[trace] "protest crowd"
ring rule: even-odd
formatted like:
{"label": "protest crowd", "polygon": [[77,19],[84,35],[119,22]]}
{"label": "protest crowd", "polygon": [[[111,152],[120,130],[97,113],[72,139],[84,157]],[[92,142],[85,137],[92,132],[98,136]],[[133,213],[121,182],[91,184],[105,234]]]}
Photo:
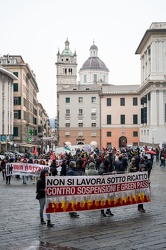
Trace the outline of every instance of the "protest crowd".
{"label": "protest crowd", "polygon": [[[161,167],[165,167],[166,152],[164,148],[152,148],[150,151],[146,145],[144,148],[140,149],[140,147],[130,148],[125,148],[118,150],[115,148],[104,148],[100,152],[97,148],[85,152],[83,149],[77,148],[74,155],[69,151],[63,154],[61,153],[56,156],[54,152],[50,152],[44,155],[36,156],[32,158],[30,154],[26,155],[26,153],[23,157],[17,156],[14,158],[7,157],[0,161],[0,170],[2,174],[2,178],[5,184],[10,184],[13,178],[17,178],[23,184],[31,183],[36,185],[40,207],[40,214],[41,224],[46,224],[43,218],[43,214],[45,203],[45,176],[86,176],[110,174],[120,174],[147,171],[149,182],[154,159],[159,162]],[[105,217],[114,215],[110,209],[106,209],[106,213],[103,208],[101,211],[101,216]],[[53,226],[49,214],[47,214],[47,226]],[[70,217],[75,218],[80,216],[75,212],[69,212]],[[142,204],[138,204],[138,211],[145,212]],[[27,166],[23,170],[23,162],[25,166]],[[15,169],[12,169],[14,165]]]}

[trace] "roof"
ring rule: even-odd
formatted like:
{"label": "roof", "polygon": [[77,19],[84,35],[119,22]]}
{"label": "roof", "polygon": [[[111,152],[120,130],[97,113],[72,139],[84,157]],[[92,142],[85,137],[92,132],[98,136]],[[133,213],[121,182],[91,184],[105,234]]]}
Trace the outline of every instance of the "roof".
{"label": "roof", "polygon": [[90,50],[98,50],[98,48],[94,43],[90,48]]}
{"label": "roof", "polygon": [[[94,69],[106,71],[109,71],[105,64],[102,60],[99,59],[99,57],[89,57],[84,63],[80,70]],[[94,46],[96,45],[91,45]]]}
{"label": "roof", "polygon": [[158,35],[165,34],[166,36],[166,23],[164,22],[161,22],[157,23],[152,23],[152,25],[150,27],[145,33],[135,53],[136,54],[141,54],[143,48],[146,43],[149,39],[151,35],[155,34]]}
{"label": "roof", "polygon": [[138,92],[138,91],[140,87],[140,85],[111,85],[109,86],[103,86],[102,89],[102,93],[105,94],[133,94],[134,91],[135,93]]}
{"label": "roof", "polygon": [[80,84],[82,85],[74,85],[70,86],[67,88],[62,89],[57,93],[68,92],[66,93],[72,92],[72,94],[79,92],[95,92],[93,91],[99,92],[103,91],[102,92],[103,95],[112,94],[134,94],[132,93],[138,94],[139,88],[140,90],[140,85],[118,85],[106,84],[102,84],[102,86],[101,86],[98,84],[88,84],[84,85]]}
{"label": "roof", "polygon": [[73,56],[73,54],[70,49],[65,49],[62,51],[62,55],[67,56]]}
{"label": "roof", "polygon": [[18,78],[11,72],[7,70],[1,66],[0,67],[0,72],[4,74],[9,76],[10,78],[14,80],[18,80]]}

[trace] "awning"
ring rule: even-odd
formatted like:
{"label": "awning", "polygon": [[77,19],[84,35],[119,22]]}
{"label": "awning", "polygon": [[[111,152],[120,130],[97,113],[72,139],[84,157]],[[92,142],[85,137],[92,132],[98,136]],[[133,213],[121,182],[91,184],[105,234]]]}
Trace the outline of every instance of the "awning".
{"label": "awning", "polygon": [[6,142],[4,141],[0,141],[0,144],[6,144]]}
{"label": "awning", "polygon": [[27,144],[23,145],[23,147],[34,147],[34,145],[30,144]]}

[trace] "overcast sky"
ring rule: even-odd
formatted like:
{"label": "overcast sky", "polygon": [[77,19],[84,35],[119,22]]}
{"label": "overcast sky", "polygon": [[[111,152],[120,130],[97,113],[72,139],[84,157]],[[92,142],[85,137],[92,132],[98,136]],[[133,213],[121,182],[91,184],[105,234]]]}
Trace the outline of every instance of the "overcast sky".
{"label": "overcast sky", "polygon": [[78,71],[89,56],[89,50],[94,41],[98,48],[98,56],[106,65],[110,71],[109,76],[109,83],[117,85],[128,84],[140,84],[140,55],[136,55],[135,52],[145,32],[150,26],[152,22],[166,22],[166,0],[76,0],[0,0],[0,22],[1,26],[0,45],[0,55],[12,54],[13,55],[21,55],[26,63],[27,62],[36,75],[39,90],[38,99],[45,109],[50,118],[56,117],[56,56],[59,47],[60,53],[64,49],[66,38],[70,41],[70,50],[77,53]]}

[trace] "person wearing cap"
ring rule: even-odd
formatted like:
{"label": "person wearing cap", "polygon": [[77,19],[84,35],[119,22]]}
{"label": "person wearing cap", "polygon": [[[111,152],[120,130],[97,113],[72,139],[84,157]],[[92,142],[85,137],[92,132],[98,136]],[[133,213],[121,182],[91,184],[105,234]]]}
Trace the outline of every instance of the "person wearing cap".
{"label": "person wearing cap", "polygon": [[[43,215],[45,204],[46,204],[45,195],[46,188],[45,187],[45,179],[47,175],[48,177],[48,171],[47,169],[43,169],[40,174],[40,177],[37,182],[36,187],[36,192],[37,194],[36,199],[40,200],[39,201],[40,209],[40,218],[41,224],[46,224],[46,221],[45,223]],[[50,214],[46,214],[47,218],[47,225],[48,227],[52,227],[55,225],[51,223],[51,218]]]}
{"label": "person wearing cap", "polygon": [[[110,169],[109,167],[110,163],[108,160],[104,160],[104,162],[100,164],[100,165],[99,169],[98,174],[101,175],[108,173],[109,173]],[[106,217],[108,216],[106,215],[113,216],[115,215],[111,212],[111,210],[110,209],[106,209],[106,213],[105,214],[104,209],[102,209],[101,212],[101,216]]]}
{"label": "person wearing cap", "polygon": [[[69,166],[68,170],[67,168],[66,176],[78,176],[78,174],[76,170],[76,162],[74,161],[70,161]],[[80,216],[75,212],[70,212],[69,214],[71,218],[76,218]]]}

